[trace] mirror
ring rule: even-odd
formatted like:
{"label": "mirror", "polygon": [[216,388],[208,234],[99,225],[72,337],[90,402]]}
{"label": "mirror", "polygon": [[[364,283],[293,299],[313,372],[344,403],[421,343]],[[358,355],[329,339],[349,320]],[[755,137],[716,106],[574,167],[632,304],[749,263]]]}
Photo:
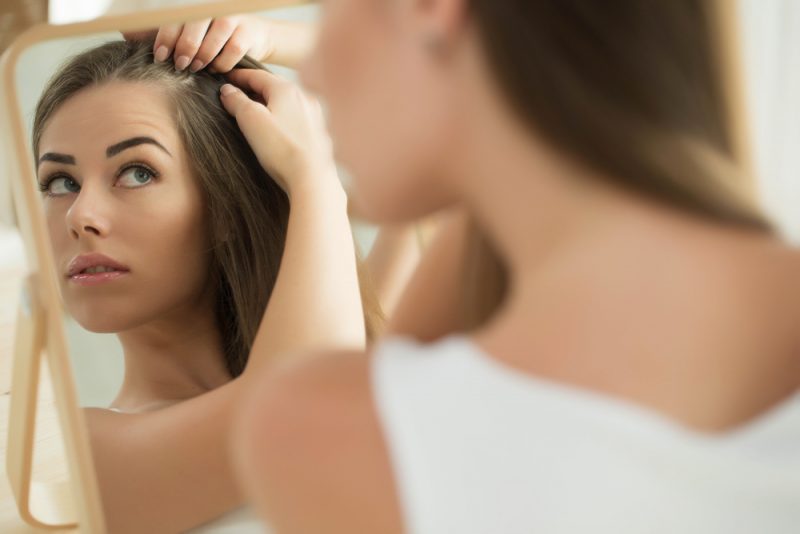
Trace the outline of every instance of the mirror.
{"label": "mirror", "polygon": [[[11,410],[9,457],[9,474],[22,515],[32,524],[55,526],[79,525],[85,532],[104,532],[102,515],[98,515],[100,496],[93,470],[82,410],[74,410],[75,404],[88,410],[114,408],[120,412],[146,411],[160,407],[143,400],[154,391],[137,389],[148,381],[125,381],[130,375],[118,335],[121,323],[106,320],[115,313],[96,313],[102,308],[84,304],[90,299],[104,299],[119,316],[136,309],[131,296],[153,291],[153,285],[102,293],[101,282],[112,288],[114,274],[90,271],[80,284],[63,291],[64,270],[75,256],[90,251],[58,246],[68,242],[73,228],[97,233],[103,222],[78,217],[50,193],[68,191],[72,184],[62,171],[76,155],[58,152],[57,142],[74,140],[73,134],[104,118],[91,116],[92,107],[79,107],[59,128],[52,128],[56,121],[47,122],[38,145],[48,156],[39,173],[40,184],[15,184],[15,199],[31,271],[37,274],[29,280],[22,310],[32,327],[17,332],[18,349],[14,393],[20,400]],[[320,9],[314,5],[283,6],[309,2],[280,1],[228,2],[156,13],[152,16],[136,13],[137,26],[125,17],[41,29],[27,35],[27,41],[5,56],[5,77],[12,82],[17,98],[12,118],[19,114],[24,144],[16,144],[22,179],[35,175],[30,143],[36,106],[49,79],[68,58],[111,41],[122,41],[118,30],[140,29],[144,19],[152,27],[163,23],[247,12],[269,20],[314,23]],[[202,217],[170,241],[164,231],[141,232],[142,225],[161,222],[166,232],[192,219],[186,213],[199,213],[202,195],[186,181],[183,187],[138,202],[130,193],[140,185],[150,183],[159,173],[140,157],[134,158],[135,147],[141,157],[148,150],[179,154],[184,137],[176,136],[170,151],[157,142],[122,143],[99,138],[107,159],[127,151],[132,157],[115,170],[115,180],[125,179],[127,185],[106,198],[120,200],[124,194],[141,209],[137,216],[119,224],[120,232],[138,236],[127,249],[125,261],[138,263],[134,241],[149,249],[150,261],[165,261],[165,266],[190,271],[175,254],[177,247],[189,246],[193,250],[207,251],[207,244],[201,237],[189,245],[186,236],[201,236]],[[35,395],[38,376],[38,361],[26,354],[40,354],[45,345],[72,479],[72,500],[66,502],[62,491],[46,491],[45,506],[34,511],[36,498],[27,473],[32,458],[25,448],[32,445],[30,429],[33,419],[28,391]],[[150,362],[170,373],[171,378],[155,382],[163,399],[171,386],[183,387],[179,370],[168,362]],[[144,327],[158,314],[175,317],[174,310],[155,307],[126,323],[125,332]],[[147,90],[128,84],[125,92],[102,87],[105,97],[116,103],[141,96]],[[368,249],[376,229],[361,226],[354,228],[360,250]],[[92,209],[110,210],[106,214],[124,215],[126,210],[99,202]],[[293,70],[271,65],[269,70],[296,81]],[[52,117],[64,116],[63,111],[78,101],[77,97],[56,107]],[[152,115],[132,118],[133,122],[152,119],[159,106],[140,106]],[[152,329],[148,342],[158,345],[158,325]],[[168,131],[156,121],[149,124],[160,133]],[[32,195],[31,191],[43,184],[46,191]],[[116,273],[125,272],[130,265],[124,263]],[[172,124],[174,116],[159,116]],[[229,361],[224,360],[224,370],[230,371]],[[20,431],[27,437],[14,441]],[[190,168],[189,160],[181,160],[186,168]],[[112,174],[102,165],[102,170],[101,174]],[[101,499],[114,499],[106,493]],[[183,389],[175,397],[187,394]],[[12,465],[18,457],[22,463]]]}
{"label": "mirror", "polygon": [[[108,407],[117,395],[123,383],[124,367],[122,348],[116,334],[91,332],[82,327],[71,315],[65,313],[64,322],[80,405],[86,407]],[[20,100],[20,110],[25,120],[27,140],[31,138],[35,109],[46,84],[62,64],[75,55],[110,41],[122,40],[121,32],[105,32],[84,36],[49,40],[35,45],[24,51],[18,64],[16,83]],[[312,4],[294,7],[270,9],[253,13],[253,15],[276,21],[314,23],[320,7]],[[296,72],[290,68],[273,64],[266,61],[271,71],[293,81],[298,81]],[[361,228],[361,233],[369,240],[369,229]]]}

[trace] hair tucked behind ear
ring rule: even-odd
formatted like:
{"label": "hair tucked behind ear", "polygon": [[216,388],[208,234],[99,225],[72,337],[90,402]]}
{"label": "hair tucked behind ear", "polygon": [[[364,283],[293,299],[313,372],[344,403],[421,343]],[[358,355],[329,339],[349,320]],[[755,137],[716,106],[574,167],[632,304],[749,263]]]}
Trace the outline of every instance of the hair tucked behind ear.
{"label": "hair tucked behind ear", "polygon": [[[713,0],[468,0],[486,55],[509,104],[536,135],[562,153],[578,161],[612,183],[709,220],[771,233],[772,226],[759,210],[733,154],[731,134],[718,64],[721,50],[715,50]],[[504,269],[476,227],[466,279],[467,323],[473,327],[486,319],[501,300],[505,290]]]}
{"label": "hair tucked behind ear", "polygon": [[[174,107],[174,120],[204,194],[207,214],[206,227],[211,243],[212,282],[217,289],[216,315],[224,343],[225,361],[232,376],[238,376],[244,370],[251,347],[277,278],[286,237],[290,204],[287,195],[264,170],[234,120],[220,104],[219,89],[225,81],[222,77],[203,71],[196,73],[178,72],[168,63],[157,63],[153,61],[152,42],[115,41],[107,43],[78,55],[65,64],[52,78],[39,101],[34,118],[33,147],[37,159],[40,138],[47,121],[64,102],[84,88],[112,81],[152,83],[167,89]],[[377,301],[358,262],[368,339],[375,335],[382,319]],[[245,57],[237,67],[263,69],[260,63]]]}

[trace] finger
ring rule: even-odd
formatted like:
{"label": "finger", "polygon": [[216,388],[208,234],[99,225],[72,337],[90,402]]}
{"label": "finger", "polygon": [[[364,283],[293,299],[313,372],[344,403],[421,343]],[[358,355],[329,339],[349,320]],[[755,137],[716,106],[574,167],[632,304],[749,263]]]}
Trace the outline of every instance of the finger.
{"label": "finger", "polygon": [[126,32],[122,32],[123,38],[127,41],[144,41],[157,35],[157,29],[150,29],[148,30],[130,31]]}
{"label": "finger", "polygon": [[266,102],[269,100],[269,95],[272,94],[289,82],[272,73],[265,70],[255,69],[235,69],[227,74],[226,78],[238,87],[250,92],[260,94]]}
{"label": "finger", "polygon": [[272,113],[263,105],[252,100],[241,90],[230,84],[224,84],[220,92],[220,99],[224,107],[235,119],[241,131],[250,144],[260,163],[265,169],[269,169],[270,164],[262,150],[258,150],[258,146],[280,146],[280,129],[276,125]]}
{"label": "finger", "polygon": [[155,61],[160,62],[166,61],[174,49],[179,36],[180,36],[183,24],[167,24],[159,28],[154,44],[154,57]]}
{"label": "finger", "polygon": [[220,91],[220,99],[226,111],[234,117],[241,131],[250,142],[256,138],[268,144],[274,131],[272,114],[267,107],[251,99],[241,90],[230,84],[224,84]]}
{"label": "finger", "polygon": [[268,111],[266,107],[256,102],[249,97],[240,89],[230,84],[224,84],[220,90],[220,98],[223,105],[229,113],[238,119],[253,113],[261,113]]}
{"label": "finger", "polygon": [[225,17],[216,19],[212,22],[194,59],[190,66],[191,72],[196,72],[204,67],[217,57],[234,32],[237,26],[236,18],[231,17]]}
{"label": "finger", "polygon": [[212,63],[212,67],[216,72],[225,73],[231,71],[248,52],[250,48],[245,33],[240,26],[231,35],[221,52]]}
{"label": "finger", "polygon": [[210,18],[202,20],[190,22],[185,24],[178,40],[175,46],[175,50],[173,54],[176,70],[181,71],[187,68],[195,57],[202,43],[211,22]]}

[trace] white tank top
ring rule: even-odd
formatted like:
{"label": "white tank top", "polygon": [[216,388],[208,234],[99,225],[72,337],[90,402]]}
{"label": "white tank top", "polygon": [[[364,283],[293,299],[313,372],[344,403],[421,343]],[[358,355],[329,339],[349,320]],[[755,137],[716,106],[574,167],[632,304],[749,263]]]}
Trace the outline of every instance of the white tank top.
{"label": "white tank top", "polygon": [[750,423],[720,435],[697,433],[632,402],[522,373],[485,354],[466,337],[453,336],[427,346],[402,338],[385,339],[376,349],[372,369],[374,398],[388,446],[407,532],[415,534],[566,533],[800,534],[800,392]]}

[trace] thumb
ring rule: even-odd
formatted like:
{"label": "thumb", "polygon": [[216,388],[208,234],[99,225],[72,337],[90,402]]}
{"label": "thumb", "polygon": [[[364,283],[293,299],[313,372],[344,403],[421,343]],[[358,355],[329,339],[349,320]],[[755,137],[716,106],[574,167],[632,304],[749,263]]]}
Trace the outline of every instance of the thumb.
{"label": "thumb", "polygon": [[269,146],[278,143],[280,136],[273,119],[272,114],[268,108],[262,104],[253,100],[239,88],[231,84],[224,84],[220,90],[220,100],[226,111],[234,117],[239,127],[262,165],[266,169],[269,162],[264,150],[264,145]]}
{"label": "thumb", "polygon": [[229,83],[223,85],[220,89],[220,100],[224,107],[241,125],[244,119],[252,115],[262,115],[269,112],[266,107],[247,96],[242,90],[235,86]]}

